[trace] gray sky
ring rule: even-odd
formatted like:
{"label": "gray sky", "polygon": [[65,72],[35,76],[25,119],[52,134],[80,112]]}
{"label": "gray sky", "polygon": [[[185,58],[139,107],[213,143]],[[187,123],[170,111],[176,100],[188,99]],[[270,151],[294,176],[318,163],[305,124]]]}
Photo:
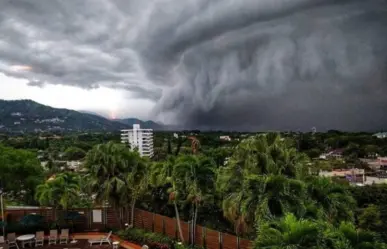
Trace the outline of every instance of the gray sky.
{"label": "gray sky", "polygon": [[387,19],[387,4],[385,0],[239,0],[53,0],[0,0],[0,98],[10,99],[29,98],[39,102],[57,107],[96,111],[112,117],[137,117],[198,128],[249,129],[308,129],[314,125],[319,129],[376,129],[387,128]]}

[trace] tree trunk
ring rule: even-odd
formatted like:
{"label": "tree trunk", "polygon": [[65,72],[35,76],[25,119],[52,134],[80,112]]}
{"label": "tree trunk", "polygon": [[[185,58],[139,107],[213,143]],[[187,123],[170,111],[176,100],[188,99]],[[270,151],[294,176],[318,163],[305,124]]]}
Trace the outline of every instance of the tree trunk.
{"label": "tree trunk", "polygon": [[194,204],[194,215],[192,225],[192,243],[195,244],[196,228],[197,218],[198,212],[198,208],[197,204]]}
{"label": "tree trunk", "polygon": [[181,227],[179,213],[176,201],[174,201],[175,212],[178,226],[179,235],[181,242],[184,242],[184,239]]}
{"label": "tree trunk", "polygon": [[130,227],[133,228],[134,226],[134,213],[135,209],[136,199],[133,199],[131,203],[131,212]]}

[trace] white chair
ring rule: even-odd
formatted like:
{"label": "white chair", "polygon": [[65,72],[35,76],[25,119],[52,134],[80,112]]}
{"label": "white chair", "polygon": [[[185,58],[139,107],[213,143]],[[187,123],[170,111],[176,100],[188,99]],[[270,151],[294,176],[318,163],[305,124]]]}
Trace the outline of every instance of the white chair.
{"label": "white chair", "polygon": [[50,230],[49,240],[48,244],[50,245],[53,244],[57,244],[58,235],[58,231],[56,230]]}
{"label": "white chair", "polygon": [[35,247],[42,246],[44,246],[44,231],[38,231],[37,233],[36,231],[35,240]]}
{"label": "white chair", "polygon": [[7,241],[9,248],[12,247],[17,247],[15,248],[19,249],[19,247],[16,240],[16,234],[14,233],[11,233],[7,234]]}
{"label": "white chair", "polygon": [[67,244],[69,239],[69,229],[61,229],[61,233],[59,237],[59,244]]}
{"label": "white chair", "polygon": [[111,244],[110,238],[112,234],[112,231],[110,231],[108,235],[106,237],[102,237],[99,239],[92,240],[88,240],[90,246],[92,246],[94,244],[98,244],[102,245],[104,243],[109,243],[110,246]]}

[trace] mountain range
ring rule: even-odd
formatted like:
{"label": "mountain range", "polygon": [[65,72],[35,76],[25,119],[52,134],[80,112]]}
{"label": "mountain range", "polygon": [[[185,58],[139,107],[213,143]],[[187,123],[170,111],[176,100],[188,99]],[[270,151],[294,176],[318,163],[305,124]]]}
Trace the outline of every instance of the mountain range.
{"label": "mountain range", "polygon": [[55,108],[38,103],[31,100],[0,100],[0,131],[11,132],[31,132],[54,131],[117,131],[121,129],[131,128],[133,124],[140,124],[141,128],[148,128],[156,130],[161,130],[165,128],[164,126],[152,121],[144,121],[134,118],[110,120],[99,115],[93,114],[89,112],[81,112],[73,110],[59,108]]}

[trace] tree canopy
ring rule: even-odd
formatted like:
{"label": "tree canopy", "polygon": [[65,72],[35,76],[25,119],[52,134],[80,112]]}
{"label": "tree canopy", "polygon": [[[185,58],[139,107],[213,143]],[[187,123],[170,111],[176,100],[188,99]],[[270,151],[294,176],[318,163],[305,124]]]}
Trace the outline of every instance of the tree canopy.
{"label": "tree canopy", "polygon": [[44,180],[43,169],[38,160],[36,154],[26,150],[12,148],[3,146],[0,143],[0,186],[7,196],[8,200],[33,204],[34,202],[33,196],[34,196],[36,186]]}

